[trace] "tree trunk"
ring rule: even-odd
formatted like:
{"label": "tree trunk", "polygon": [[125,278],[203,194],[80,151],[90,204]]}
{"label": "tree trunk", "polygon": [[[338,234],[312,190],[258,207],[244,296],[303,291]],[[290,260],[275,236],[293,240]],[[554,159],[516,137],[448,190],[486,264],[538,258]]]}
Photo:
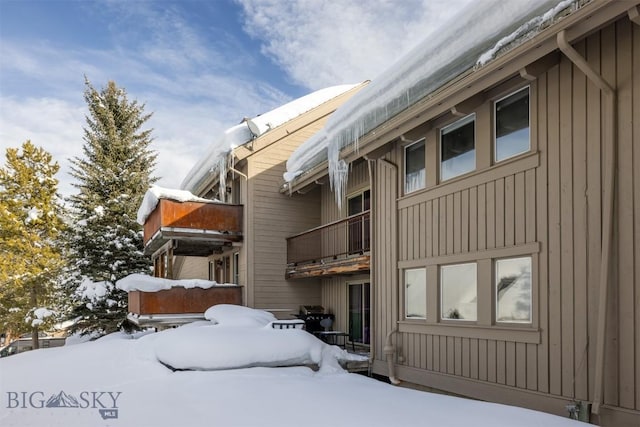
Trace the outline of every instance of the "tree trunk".
{"label": "tree trunk", "polygon": [[[32,349],[39,349],[39,334],[38,325],[32,327]],[[31,287],[31,306],[34,310],[37,306],[37,293],[36,286],[34,283]]]}

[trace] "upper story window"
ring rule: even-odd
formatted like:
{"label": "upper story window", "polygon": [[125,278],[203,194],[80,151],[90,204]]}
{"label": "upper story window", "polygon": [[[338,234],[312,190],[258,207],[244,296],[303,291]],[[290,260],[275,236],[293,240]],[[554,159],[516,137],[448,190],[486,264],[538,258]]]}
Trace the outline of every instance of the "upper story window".
{"label": "upper story window", "polygon": [[445,320],[454,320],[477,321],[477,267],[476,263],[466,263],[451,265],[441,266],[440,271],[441,305],[441,318]]}
{"label": "upper story window", "polygon": [[406,194],[420,189],[425,188],[425,140],[423,139],[404,148],[405,166],[404,191]]}
{"label": "upper story window", "polygon": [[531,257],[524,257],[495,260],[495,267],[496,311],[496,322],[503,322],[532,323],[532,287],[531,272],[532,268]]}
{"label": "upper story window", "polygon": [[497,101],[494,106],[495,128],[495,161],[498,162],[515,156],[530,150],[530,122],[529,99],[529,87],[524,88]]}
{"label": "upper story window", "polygon": [[440,177],[442,181],[450,179],[475,170],[476,163],[475,152],[475,114],[471,114],[442,129],[440,137]]}
{"label": "upper story window", "polygon": [[426,294],[427,290],[426,283],[426,268],[417,268],[415,269],[409,269],[405,270],[405,318],[410,319],[426,319]]}
{"label": "upper story window", "polygon": [[370,248],[370,220],[369,215],[371,195],[370,190],[366,190],[348,198],[348,216],[350,217],[348,221],[348,250],[349,254],[367,252]]}

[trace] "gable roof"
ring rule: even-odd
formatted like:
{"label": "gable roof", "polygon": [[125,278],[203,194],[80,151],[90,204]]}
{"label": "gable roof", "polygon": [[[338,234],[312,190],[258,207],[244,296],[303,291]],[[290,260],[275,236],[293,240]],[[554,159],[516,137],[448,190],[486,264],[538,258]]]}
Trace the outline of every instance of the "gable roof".
{"label": "gable roof", "polygon": [[187,174],[181,184],[181,189],[197,193],[202,183],[212,172],[225,170],[226,156],[235,148],[246,144],[274,129],[285,124],[290,121],[334,98],[352,89],[359,84],[333,86],[316,91],[285,104],[268,112],[250,119],[245,119],[239,124],[226,129],[209,147],[206,153],[191,169]]}

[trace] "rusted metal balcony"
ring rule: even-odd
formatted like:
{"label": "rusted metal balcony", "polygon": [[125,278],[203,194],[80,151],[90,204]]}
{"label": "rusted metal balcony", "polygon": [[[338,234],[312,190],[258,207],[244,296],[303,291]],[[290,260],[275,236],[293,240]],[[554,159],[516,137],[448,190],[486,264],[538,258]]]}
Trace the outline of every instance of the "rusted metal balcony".
{"label": "rusted metal balcony", "polygon": [[151,292],[146,292],[135,290],[128,292],[128,299],[129,319],[141,326],[155,326],[160,325],[173,326],[205,319],[203,314],[209,307],[219,304],[229,304],[242,305],[242,286],[215,286],[207,289],[197,288],[185,288],[177,286],[170,289]]}
{"label": "rusted metal balcony", "polygon": [[146,255],[151,255],[171,240],[173,256],[207,256],[231,244],[242,240],[243,206],[220,203],[188,202],[181,202],[169,199],[160,199],[156,207],[146,220],[144,226],[144,251]]}
{"label": "rusted metal balcony", "polygon": [[354,274],[369,271],[370,267],[370,211],[365,212],[306,231],[287,239],[287,261],[286,278],[299,278]]}

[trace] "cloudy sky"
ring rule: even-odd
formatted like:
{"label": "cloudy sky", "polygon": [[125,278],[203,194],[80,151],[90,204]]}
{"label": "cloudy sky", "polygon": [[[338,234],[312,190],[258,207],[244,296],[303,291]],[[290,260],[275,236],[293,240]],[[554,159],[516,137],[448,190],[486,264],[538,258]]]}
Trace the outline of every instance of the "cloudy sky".
{"label": "cloudy sky", "polygon": [[19,146],[27,139],[51,152],[62,168],[59,174],[61,192],[66,196],[74,192],[68,172],[68,159],[81,155],[83,126],[87,109],[83,99],[85,75],[98,90],[111,80],[127,90],[129,98],[144,103],[153,116],[148,123],[153,130],[153,147],[159,154],[156,176],[161,178],[159,185],[176,188],[192,166],[222,131],[240,122],[243,117],[253,117],[315,90],[339,84],[355,83],[375,77],[470,0],[224,0],[142,1],[0,0],[0,155],[3,162],[6,148]]}

